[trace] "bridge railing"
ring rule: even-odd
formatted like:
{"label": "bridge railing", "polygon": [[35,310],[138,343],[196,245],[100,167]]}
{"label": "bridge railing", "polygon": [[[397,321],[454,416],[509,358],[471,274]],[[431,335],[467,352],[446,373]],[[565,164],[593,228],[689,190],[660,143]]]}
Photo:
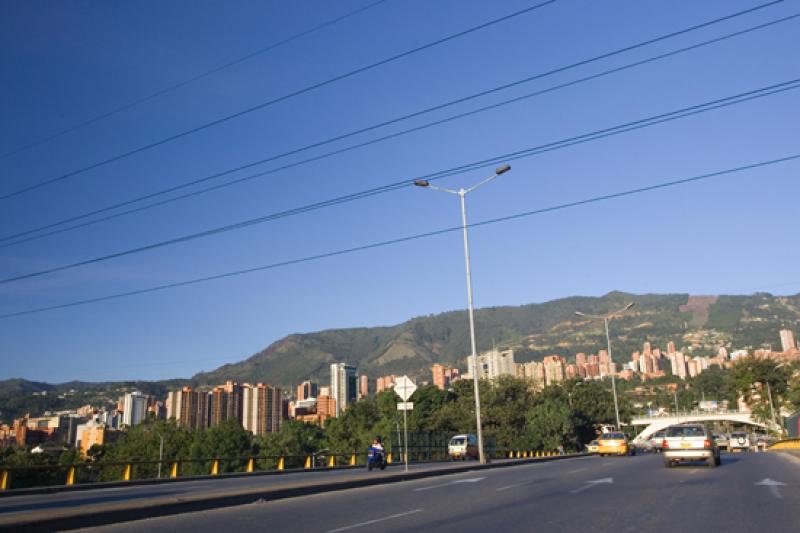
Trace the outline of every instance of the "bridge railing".
{"label": "bridge railing", "polygon": [[[0,491],[37,487],[68,486],[107,482],[125,482],[183,478],[212,477],[227,474],[246,474],[269,472],[316,470],[330,470],[362,466],[366,464],[366,452],[333,452],[326,449],[307,454],[259,455],[239,457],[181,458],[165,458],[161,460],[91,461],[60,465],[30,465],[26,466],[0,465]],[[562,455],[564,451],[548,450],[493,448],[487,450],[487,456],[494,459],[524,459]],[[410,463],[441,462],[450,460],[446,447],[409,447],[408,458]],[[402,463],[404,459],[401,448],[387,449],[387,462],[391,464]]]}

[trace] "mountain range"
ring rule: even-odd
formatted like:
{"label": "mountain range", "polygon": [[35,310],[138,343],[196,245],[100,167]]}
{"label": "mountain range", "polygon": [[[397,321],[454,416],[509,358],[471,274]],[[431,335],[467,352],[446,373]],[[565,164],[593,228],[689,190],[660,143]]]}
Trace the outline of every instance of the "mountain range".
{"label": "mountain range", "polygon": [[[716,355],[721,346],[729,349],[780,348],[779,330],[787,328],[796,332],[800,323],[800,295],[776,296],[766,293],[747,295],[693,296],[686,294],[632,294],[615,291],[600,297],[570,297],[537,304],[484,308],[476,311],[476,334],[479,352],[501,346],[514,348],[516,362],[539,360],[550,353],[573,357],[577,352],[596,353],[606,345],[603,321],[576,316],[575,311],[598,315],[621,308],[633,301],[634,307],[610,320],[612,349],[615,360],[622,363],[645,342],[664,348],[669,341],[692,355]],[[61,396],[63,407],[82,402],[113,399],[120,391],[137,390],[163,397],[167,390],[189,384],[197,386],[220,384],[227,380],[255,383],[262,382],[289,387],[307,379],[327,384],[331,362],[344,362],[357,366],[359,372],[373,378],[390,374],[404,374],[430,381],[430,367],[436,362],[466,370],[466,357],[470,351],[467,311],[453,311],[414,318],[400,324],[382,327],[339,329],[288,335],[242,361],[224,365],[212,371],[195,374],[192,378],[149,382],[138,381],[93,383],[79,382],[51,384],[15,379],[0,381],[0,412],[18,412],[31,402],[16,402],[37,393],[38,403],[53,406],[53,401],[43,401],[40,393],[46,392],[50,399]]]}

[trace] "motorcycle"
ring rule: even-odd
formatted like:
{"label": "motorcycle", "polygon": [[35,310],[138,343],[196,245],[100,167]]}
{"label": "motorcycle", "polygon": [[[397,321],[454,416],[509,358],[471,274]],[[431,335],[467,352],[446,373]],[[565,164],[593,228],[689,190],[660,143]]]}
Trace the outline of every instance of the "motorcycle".
{"label": "motorcycle", "polygon": [[369,472],[375,467],[379,468],[383,471],[386,467],[386,457],[384,449],[376,448],[371,446],[368,450],[367,455],[367,465]]}

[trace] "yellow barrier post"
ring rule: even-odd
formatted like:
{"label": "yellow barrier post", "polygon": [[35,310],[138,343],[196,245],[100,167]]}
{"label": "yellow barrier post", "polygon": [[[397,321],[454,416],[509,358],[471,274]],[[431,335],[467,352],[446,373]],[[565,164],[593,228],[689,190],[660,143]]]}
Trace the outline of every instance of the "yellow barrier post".
{"label": "yellow barrier post", "polygon": [[351,466],[355,466],[357,463],[357,458],[355,453],[351,454],[350,463]]}
{"label": "yellow barrier post", "polygon": [[387,464],[391,464],[393,461],[393,455],[390,451],[387,456]]}
{"label": "yellow barrier post", "polygon": [[177,478],[178,476],[178,469],[179,463],[176,461],[171,463],[170,468],[170,477],[173,478]]}
{"label": "yellow barrier post", "polygon": [[328,458],[328,467],[330,468],[334,468],[336,465],[335,461],[335,457],[334,455],[330,455]]}
{"label": "yellow barrier post", "polygon": [[312,467],[312,458],[311,456],[307,456],[305,461],[304,468],[307,469],[311,469]]}
{"label": "yellow barrier post", "polygon": [[521,455],[519,450],[517,450],[516,453],[516,458],[520,458]]}
{"label": "yellow barrier post", "polygon": [[212,463],[210,475],[218,475],[219,464],[219,460],[218,459],[214,459]]}
{"label": "yellow barrier post", "polygon": [[277,469],[282,471],[285,467],[285,459],[282,455],[279,459],[277,466]]}
{"label": "yellow barrier post", "polygon": [[69,466],[68,468],[66,480],[66,485],[69,486],[74,485],[75,477],[75,466]]}
{"label": "yellow barrier post", "polygon": [[252,473],[254,470],[254,460],[251,456],[248,461],[246,471],[248,473]]}
{"label": "yellow barrier post", "polygon": [[126,464],[123,473],[123,481],[129,481],[131,480],[132,470],[132,465],[130,464]]}
{"label": "yellow barrier post", "polygon": [[10,472],[7,470],[2,470],[0,473],[0,490],[8,490],[10,486]]}

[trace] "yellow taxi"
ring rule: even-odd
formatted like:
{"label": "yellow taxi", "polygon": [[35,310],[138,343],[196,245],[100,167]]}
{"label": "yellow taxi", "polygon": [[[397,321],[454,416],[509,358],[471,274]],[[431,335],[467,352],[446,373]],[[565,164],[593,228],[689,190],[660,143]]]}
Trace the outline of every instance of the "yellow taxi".
{"label": "yellow taxi", "polygon": [[599,456],[610,455],[627,455],[631,452],[632,448],[629,443],[627,438],[623,433],[617,432],[609,432],[601,435],[598,439],[598,447],[597,452]]}

